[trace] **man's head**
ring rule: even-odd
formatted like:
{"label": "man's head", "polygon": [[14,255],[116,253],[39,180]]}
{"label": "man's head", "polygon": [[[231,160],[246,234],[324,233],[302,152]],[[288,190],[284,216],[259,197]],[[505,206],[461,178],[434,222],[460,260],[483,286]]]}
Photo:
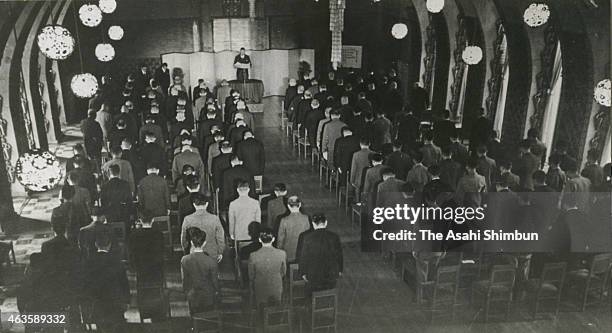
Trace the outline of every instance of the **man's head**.
{"label": "man's head", "polygon": [[313,215],[311,221],[312,224],[314,229],[323,229],[327,227],[327,219],[324,213],[317,213]]}
{"label": "man's head", "polygon": [[590,149],[587,154],[587,160],[588,162],[593,164],[598,162],[599,158],[599,155],[597,150],[595,149]]}
{"label": "man's head", "polygon": [[104,210],[102,207],[93,207],[92,209],[92,213],[91,217],[92,219],[95,223],[104,224],[106,221]]}
{"label": "man's head", "polygon": [[565,171],[569,174],[578,174],[578,168],[579,170],[578,163],[574,160],[568,160],[566,164],[566,169]]}
{"label": "man's head", "polygon": [[344,105],[348,105],[349,103],[349,97],[346,95],[342,95],[340,99],[340,104],[344,106]]}
{"label": "man's head", "polygon": [[121,142],[121,146],[122,150],[130,150],[132,147],[132,140],[130,138],[126,137],[124,138],[123,138]]}
{"label": "man's head", "polygon": [[452,152],[449,145],[444,145],[441,149],[441,153],[442,159],[448,159],[452,158]]}
{"label": "man's head", "polygon": [[351,129],[347,126],[346,126],[342,128],[341,133],[342,131],[342,136],[345,137],[351,136],[353,134]]}
{"label": "man's head", "polygon": [[526,141],[522,141],[519,145],[519,150],[521,153],[525,153],[529,152],[530,148],[530,143]]}
{"label": "man's head", "polygon": [[187,229],[187,232],[189,236],[191,244],[195,249],[202,249],[206,243],[206,239],[207,237],[206,232],[196,227],[191,227]]}
{"label": "man's head", "polygon": [[435,178],[439,178],[440,174],[440,167],[436,164],[435,164],[428,167],[428,171],[434,179]]}
{"label": "man's head", "polygon": [[340,112],[337,111],[339,110],[332,110],[330,114],[332,120],[333,119],[340,119]]}
{"label": "man's head", "polygon": [[125,107],[129,110],[127,111],[132,111],[134,108],[134,103],[130,100],[128,100],[124,102]]}
{"label": "man's head", "polygon": [[97,111],[94,109],[88,109],[88,114],[87,112],[88,118],[93,119],[95,119],[97,115]]}
{"label": "man's head", "polygon": [[[116,128],[120,130],[122,130],[126,129],[127,125],[124,119],[119,119],[116,124]],[[128,109],[124,106],[121,107],[123,113],[123,110],[127,110]]]}
{"label": "man's head", "polygon": [[327,106],[324,111],[325,117],[329,119],[331,117],[331,113],[333,109],[331,106]]}
{"label": "man's head", "polygon": [[450,114],[451,114],[449,110],[447,109],[443,111],[442,110],[442,115],[443,119],[448,120],[450,119]]}
{"label": "man's head", "polygon": [[264,246],[271,246],[275,239],[273,232],[270,228],[264,227],[260,230],[259,236],[259,240],[262,244]]}
{"label": "man's head", "polygon": [[530,128],[527,133],[527,137],[530,139],[538,139],[539,135],[539,133],[538,129],[534,128]]}
{"label": "man's head", "polygon": [[395,140],[393,143],[392,149],[394,152],[397,151],[401,151],[403,147],[403,143],[399,140]]}
{"label": "man's head", "polygon": [[239,110],[245,110],[246,108],[246,104],[244,100],[239,100],[236,104],[236,108]]}
{"label": "man's head", "polygon": [[274,192],[277,197],[283,196],[287,194],[287,189],[285,184],[283,183],[276,183],[273,188]]}
{"label": "man's head", "polygon": [[248,196],[250,190],[250,186],[248,182],[246,181],[240,181],[237,186],[237,191],[240,197],[241,196]]}
{"label": "man's head", "polygon": [[142,73],[146,73],[148,69],[146,65],[145,64],[141,64],[140,69]]}
{"label": "man's head", "polygon": [[150,161],[147,165],[147,174],[151,175],[155,174],[156,176],[159,172],[159,168],[155,163],[151,162]]}
{"label": "man's head", "polygon": [[297,93],[300,94],[304,94],[305,90],[305,89],[304,85],[301,85],[301,84],[297,86]]}
{"label": "man's head", "polygon": [[185,186],[188,192],[191,193],[196,193],[200,192],[200,183],[199,179],[197,175],[191,174],[192,175],[185,176],[184,181]]}
{"label": "man's head", "polygon": [[64,201],[71,201],[73,198],[75,194],[75,190],[74,186],[68,185],[66,185],[62,187],[61,192],[61,199]]}
{"label": "man's head", "polygon": [[479,145],[477,148],[476,152],[479,157],[486,156],[487,152],[487,147],[484,145]]}
{"label": "man's head", "polygon": [[501,162],[499,168],[501,173],[503,174],[511,171],[512,167],[512,163],[510,160],[506,160]]}
{"label": "man's head", "polygon": [[77,173],[69,173],[67,179],[68,184],[72,186],[77,185],[79,182],[79,177]]}
{"label": "man's head", "polygon": [[122,150],[120,146],[116,146],[111,149],[111,154],[113,158],[114,159],[120,159],[122,156]]}
{"label": "man's head", "polygon": [[478,165],[478,159],[473,157],[474,158],[469,158],[466,164],[466,170],[469,172],[474,172]]}
{"label": "man's head", "polygon": [[535,185],[541,186],[545,185],[546,181],[546,173],[542,170],[538,170],[533,173],[533,178]]}
{"label": "man's head", "polygon": [[208,197],[200,193],[194,193],[190,195],[194,206],[196,210],[206,210],[210,203],[210,197]]}
{"label": "man's head", "polygon": [[242,165],[243,162],[237,154],[233,154],[231,158],[231,162],[230,162],[232,167],[240,165]]}
{"label": "man's head", "polygon": [[299,212],[301,207],[302,207],[302,202],[299,198],[298,196],[292,196],[287,199],[287,206],[290,212],[294,213]]}
{"label": "man's head", "polygon": [[312,99],[313,95],[312,97],[312,92],[310,90],[306,90],[304,93],[304,98],[305,100],[309,100]]}
{"label": "man's head", "polygon": [[423,139],[426,144],[431,144],[433,140],[433,132],[430,130],[426,130],[423,135]]}
{"label": "man's head", "polygon": [[370,144],[370,140],[366,137],[362,137],[361,139],[360,137],[360,145],[361,149],[364,149],[369,148]]}
{"label": "man's head", "polygon": [[245,55],[246,51],[244,47],[240,48],[240,55]]}
{"label": "man's head", "polygon": [[314,109],[318,109],[320,107],[320,103],[318,99],[314,98],[313,98],[310,104],[311,108]]}
{"label": "man's head", "polygon": [[549,157],[549,167],[554,168],[558,168],[560,164],[561,160],[561,156],[558,154],[551,154]]}
{"label": "man's head", "polygon": [[111,238],[108,232],[101,232],[96,235],[95,244],[96,247],[98,251],[100,251],[109,252],[111,248],[112,244]]}
{"label": "man's head", "polygon": [[231,153],[233,149],[232,148],[231,143],[227,140],[223,140],[225,141],[221,141],[220,146],[220,150],[223,154],[227,154]]}
{"label": "man's head", "polygon": [[295,87],[297,84],[297,80],[294,78],[290,78],[289,81],[289,83],[288,83],[290,87]]}
{"label": "man's head", "polygon": [[386,167],[382,172],[382,177],[383,181],[385,181],[391,178],[393,178],[395,177],[395,173],[393,169]]}
{"label": "man's head", "polygon": [[162,63],[161,67],[164,71],[165,70],[168,68],[168,64],[166,63]]}
{"label": "man's head", "polygon": [[154,133],[150,132],[146,132],[145,135],[145,142],[148,143],[155,143],[157,139]]}
{"label": "man's head", "polygon": [[118,178],[120,175],[120,166],[117,164],[113,164],[109,166],[110,178]]}
{"label": "man's head", "polygon": [[495,183],[496,191],[499,192],[504,191],[509,189],[509,185],[510,185],[507,179],[505,178],[501,178]]}
{"label": "man's head", "polygon": [[384,158],[382,154],[376,153],[374,154],[373,154],[371,158],[373,166],[380,165],[383,163]]}

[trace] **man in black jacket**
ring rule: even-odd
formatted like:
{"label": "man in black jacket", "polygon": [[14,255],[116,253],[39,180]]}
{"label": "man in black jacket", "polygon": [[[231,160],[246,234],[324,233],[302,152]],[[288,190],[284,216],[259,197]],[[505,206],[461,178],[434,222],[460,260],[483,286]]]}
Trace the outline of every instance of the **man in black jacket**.
{"label": "man in black jacket", "polygon": [[444,110],[443,112],[442,119],[434,122],[433,132],[434,136],[434,143],[439,147],[443,147],[450,144],[450,138],[455,130],[455,123],[450,120],[450,110]]}
{"label": "man in black jacket", "polygon": [[250,129],[243,133],[243,140],[236,145],[236,153],[243,162],[247,169],[255,176],[261,176],[264,174],[265,162],[265,153],[263,144],[255,138],[253,133]]}
{"label": "man in black jacket", "polygon": [[[348,127],[344,127],[342,130],[342,137],[336,140],[333,160],[335,165],[340,171],[344,175],[350,172],[353,154],[361,149],[360,146],[360,138],[353,134],[352,130]],[[340,179],[343,180],[344,178]]]}
{"label": "man in black jacket", "polygon": [[132,196],[129,184],[128,182],[120,178],[120,169],[118,165],[112,165],[109,167],[110,173],[110,180],[102,187],[101,196],[101,206],[108,221],[111,222],[125,222],[127,227],[129,226],[131,211],[132,213]]}
{"label": "man in black jacket", "polygon": [[236,155],[232,155],[231,160],[231,167],[223,172],[221,189],[220,191],[221,203],[223,207],[228,207],[230,202],[238,198],[238,193],[234,190],[237,186],[239,182],[244,181],[249,183],[251,191],[249,194],[252,196],[255,190],[255,184],[254,177],[247,167],[243,165],[243,161]]}
{"label": "man in black jacket", "polygon": [[104,143],[104,139],[102,129],[99,123],[96,121],[97,111],[91,108],[88,112],[88,117],[81,122],[81,131],[83,135],[85,148],[88,156],[90,159],[95,160],[95,165],[100,165],[101,161],[101,151]]}
{"label": "man in black jacket", "polygon": [[307,290],[310,292],[331,289],[335,287],[338,278],[342,275],[343,267],[343,259],[342,248],[339,237],[337,234],[327,230],[327,220],[324,214],[315,214],[312,218],[312,222],[313,230],[306,231],[299,235],[296,256],[299,265],[299,271],[301,276],[307,283]]}
{"label": "man in black jacket", "polygon": [[130,301],[130,292],[129,285],[125,268],[118,258],[110,252],[112,240],[108,234],[103,233],[98,235],[95,242],[98,251],[84,264],[83,286],[84,296],[93,302],[93,320],[100,329],[105,332],[123,332],[122,327],[125,322],[124,313]]}

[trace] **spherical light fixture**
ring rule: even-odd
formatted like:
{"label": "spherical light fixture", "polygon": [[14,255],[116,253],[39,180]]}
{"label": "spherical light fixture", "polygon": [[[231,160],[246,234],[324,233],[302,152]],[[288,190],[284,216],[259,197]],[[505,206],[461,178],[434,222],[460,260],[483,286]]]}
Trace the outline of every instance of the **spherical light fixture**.
{"label": "spherical light fixture", "polygon": [[16,175],[18,180],[26,190],[34,192],[43,192],[52,189],[62,181],[63,175],[63,169],[60,163],[54,155],[48,151],[43,151],[35,149],[19,157],[15,169]]}
{"label": "spherical light fixture", "polygon": [[37,37],[37,44],[41,52],[48,58],[54,60],[64,60],[74,52],[75,41],[68,29],[58,25],[54,26],[50,25],[42,28]]}
{"label": "spherical light fixture", "polygon": [[93,96],[96,92],[98,88],[98,84],[97,80],[95,76],[89,73],[83,73],[74,75],[71,81],[71,88],[73,92],[77,97],[82,98],[89,98]]}
{"label": "spherical light fixture", "polygon": [[99,3],[99,7],[102,12],[106,14],[109,14],[114,12],[117,6],[117,4],[115,0],[100,0]]}
{"label": "spherical light fixture", "polygon": [[394,38],[398,39],[402,39],[406,37],[408,33],[408,28],[406,24],[402,23],[397,23],[392,26],[391,33]]}
{"label": "spherical light fixture", "polygon": [[98,60],[103,62],[107,62],[112,60],[115,56],[115,51],[114,47],[110,44],[106,43],[101,43],[96,46],[95,51],[95,55]]}
{"label": "spherical light fixture", "polygon": [[540,3],[532,3],[524,12],[523,18],[525,23],[531,27],[537,27],[542,25],[546,23],[550,16],[550,11],[548,5]]}
{"label": "spherical light fixture", "polygon": [[81,6],[79,10],[79,17],[83,25],[90,27],[96,27],[101,23],[102,19],[102,12],[98,6],[90,4],[86,4]]}
{"label": "spherical light fixture", "polygon": [[479,63],[482,59],[483,57],[483,53],[481,48],[477,46],[467,46],[462,53],[462,58],[465,63],[469,65],[475,65]]}
{"label": "spherical light fixture", "polygon": [[427,0],[426,3],[426,7],[429,12],[433,13],[437,13],[441,12],[444,7],[444,0]]}
{"label": "spherical light fixture", "polygon": [[594,90],[594,99],[600,104],[607,107],[611,106],[611,79],[604,79],[598,83]]}
{"label": "spherical light fixture", "polygon": [[113,40],[117,41],[122,39],[124,35],[124,29],[120,26],[116,25],[112,25],[114,26],[109,27],[108,31],[108,35],[111,40]]}

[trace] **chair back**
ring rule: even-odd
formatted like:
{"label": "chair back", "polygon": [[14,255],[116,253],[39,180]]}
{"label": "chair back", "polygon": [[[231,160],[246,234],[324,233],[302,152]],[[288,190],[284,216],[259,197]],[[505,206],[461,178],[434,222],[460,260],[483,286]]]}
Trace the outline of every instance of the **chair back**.
{"label": "chair back", "polygon": [[302,278],[299,273],[299,268],[298,264],[289,264],[289,303],[291,308],[302,307],[306,305],[306,282]]}
{"label": "chair back", "polygon": [[271,307],[264,307],[264,324],[263,331],[267,333],[268,332],[292,332],[292,319],[291,312],[290,308],[279,306],[275,306]]}
{"label": "chair back", "polygon": [[326,328],[335,328],[337,321],[337,307],[338,297],[336,289],[331,289],[329,290],[325,290],[312,293],[311,314],[311,328],[313,332],[319,329]]}
{"label": "chair back", "polygon": [[564,282],[567,268],[567,263],[563,262],[557,263],[548,263],[544,265],[541,275],[540,280],[540,286],[547,284],[552,285],[558,288],[559,292],[560,292]]}
{"label": "chair back", "polygon": [[216,311],[211,311],[209,312],[199,313],[192,315],[193,327],[193,333],[213,333],[222,332],[222,317],[220,312]]}
{"label": "chair back", "polygon": [[512,265],[494,265],[491,270],[490,283],[489,288],[506,287],[511,291],[514,286],[516,275],[516,268]]}
{"label": "chair back", "polygon": [[165,241],[165,246],[167,250],[172,251],[172,231],[170,221],[170,217],[166,215],[167,216],[163,216],[153,217],[151,223],[153,229],[161,231],[164,237]]}
{"label": "chair back", "polygon": [[594,256],[591,263],[591,270],[590,268],[591,275],[603,275],[607,274],[610,270],[610,266],[612,263],[612,254],[608,253],[599,254]]}
{"label": "chair back", "polygon": [[170,310],[170,305],[165,291],[162,286],[146,287],[139,286],[137,289],[137,295],[138,309],[140,314],[141,320],[148,318],[157,320],[169,318]]}

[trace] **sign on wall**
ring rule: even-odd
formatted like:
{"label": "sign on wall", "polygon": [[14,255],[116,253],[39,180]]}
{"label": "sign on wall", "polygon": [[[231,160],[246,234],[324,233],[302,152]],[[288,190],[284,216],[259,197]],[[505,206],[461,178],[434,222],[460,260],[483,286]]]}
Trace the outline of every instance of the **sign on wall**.
{"label": "sign on wall", "polygon": [[341,65],[345,68],[362,68],[362,46],[342,45],[342,61]]}

